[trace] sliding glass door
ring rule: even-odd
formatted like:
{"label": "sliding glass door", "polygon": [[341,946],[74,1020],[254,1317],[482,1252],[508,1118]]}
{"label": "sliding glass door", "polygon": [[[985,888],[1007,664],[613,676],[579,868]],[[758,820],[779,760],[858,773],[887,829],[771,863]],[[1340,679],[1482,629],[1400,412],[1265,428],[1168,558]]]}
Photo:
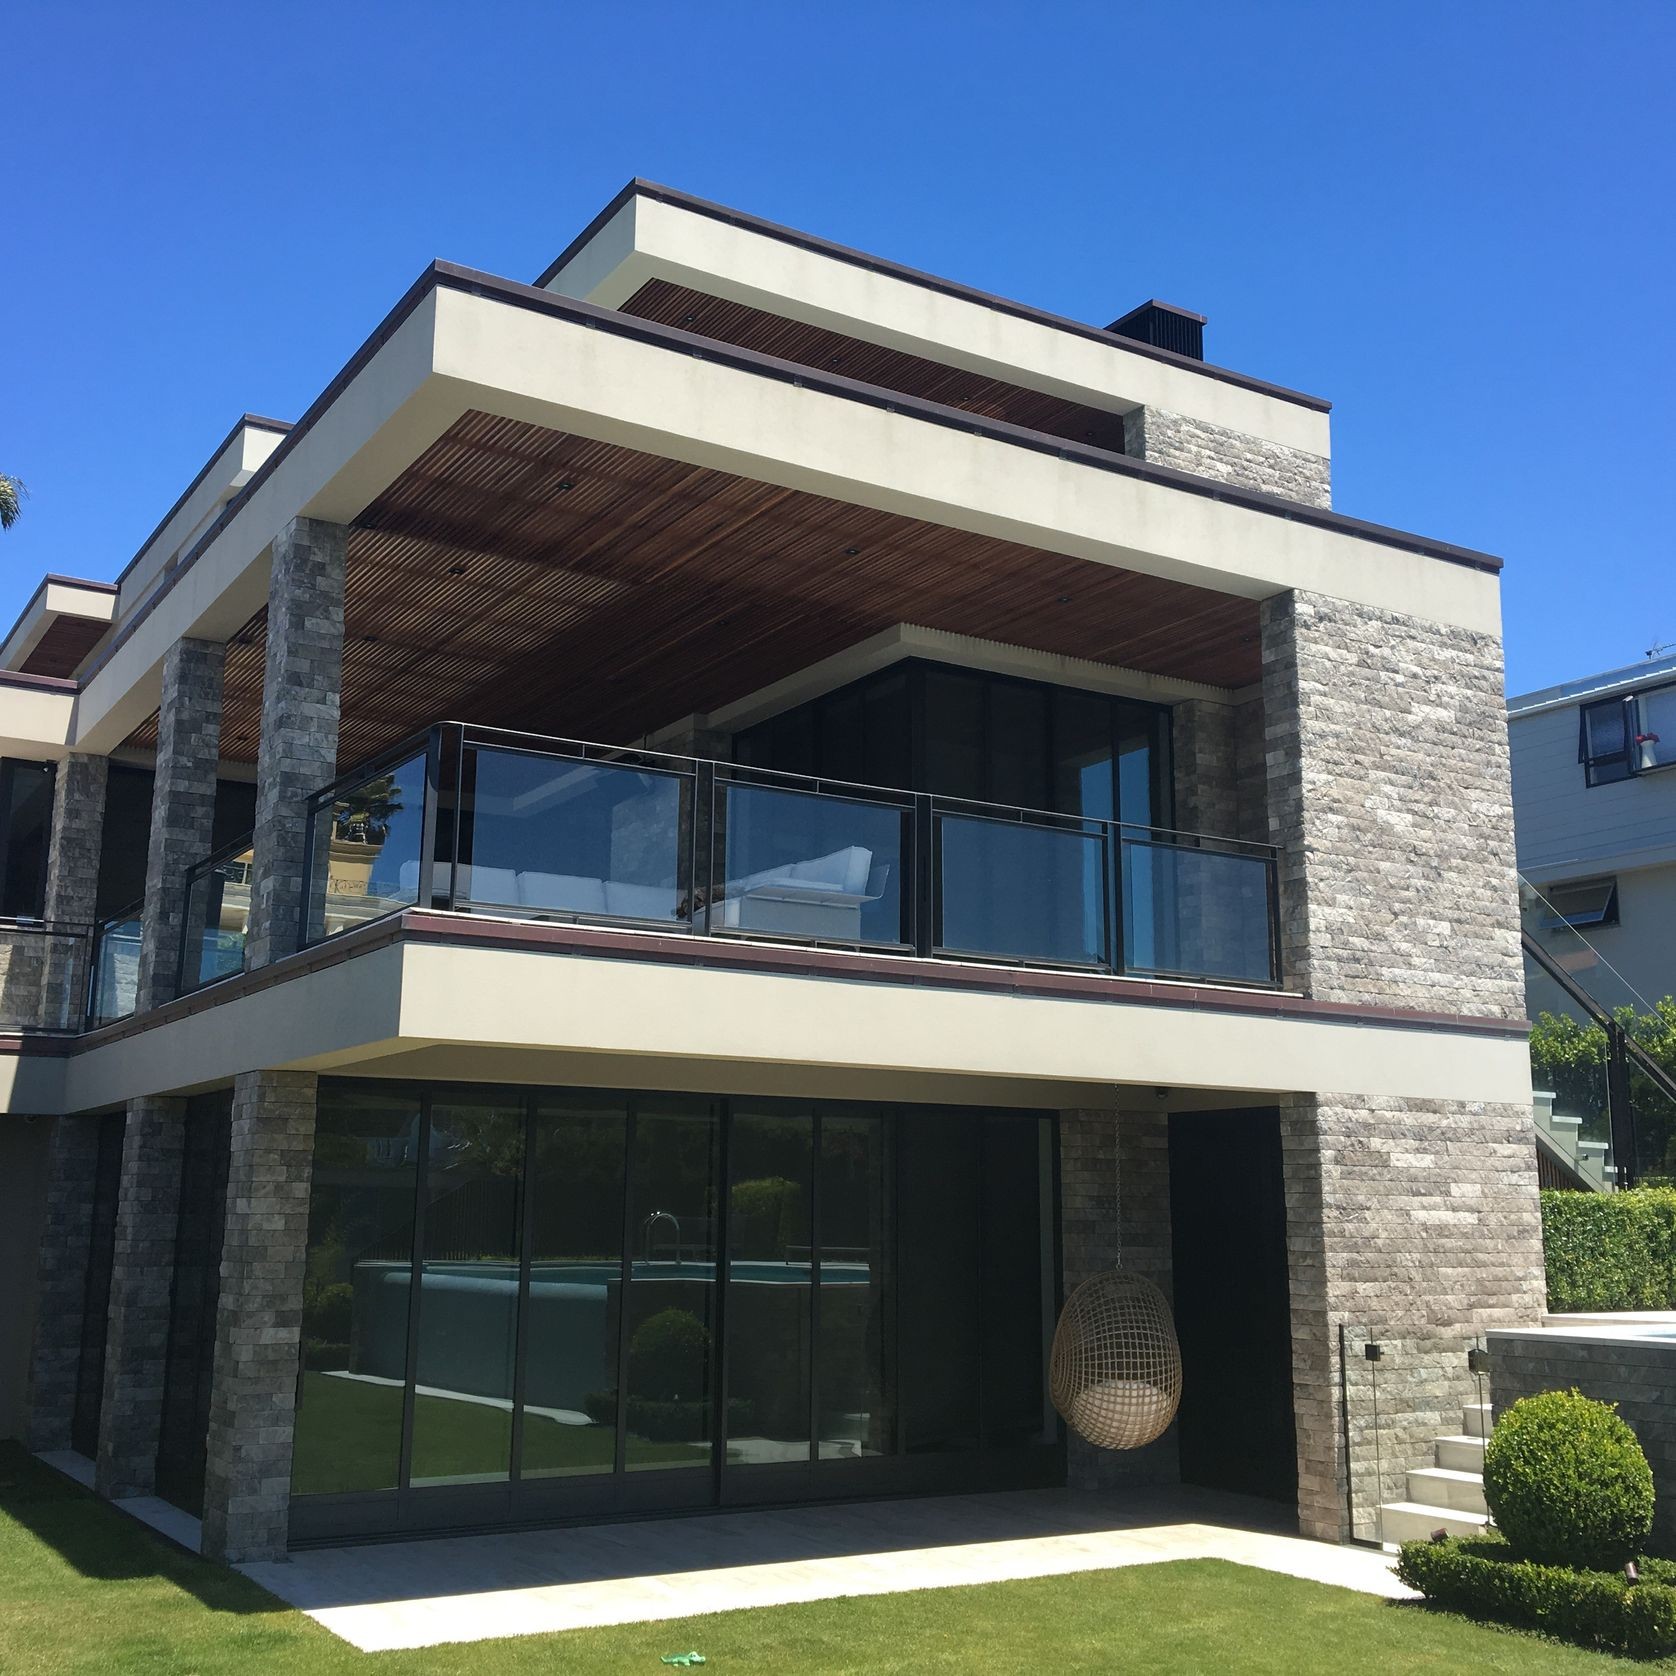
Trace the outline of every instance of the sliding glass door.
{"label": "sliding glass door", "polygon": [[1042,1377],[1053,1300],[1052,1119],[1039,1113],[696,1096],[324,1080],[317,1128],[293,1490],[293,1539],[910,1491],[1058,1481],[1063,1468]]}

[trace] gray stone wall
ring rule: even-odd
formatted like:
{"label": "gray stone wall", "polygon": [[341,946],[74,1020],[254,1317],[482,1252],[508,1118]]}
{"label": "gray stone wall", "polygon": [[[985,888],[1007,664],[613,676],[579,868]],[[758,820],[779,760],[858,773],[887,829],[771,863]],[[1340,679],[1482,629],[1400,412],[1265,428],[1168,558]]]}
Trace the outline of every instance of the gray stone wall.
{"label": "gray stone wall", "polygon": [[27,1441],[31,1450],[69,1450],[81,1349],[98,1145],[98,1121],[89,1118],[57,1117],[48,1146],[45,1195],[35,1288],[35,1316],[27,1396]]}
{"label": "gray stone wall", "polygon": [[251,910],[245,963],[251,970],[295,951],[300,941],[305,835],[304,799],[335,777],[340,707],[346,527],[297,518],[276,536],[272,550],[255,827]]}
{"label": "gray stone wall", "polygon": [[154,1486],[164,1386],[186,1110],[185,1098],[166,1097],[131,1100],[127,1108],[117,1209],[96,1472],[96,1489],[108,1497],[150,1494]]}
{"label": "gray stone wall", "polygon": [[1266,724],[1262,698],[1259,692],[1240,696],[1234,707],[1236,808],[1237,822],[1233,835],[1246,842],[1270,843],[1266,748]]}
{"label": "gray stone wall", "polygon": [[312,1074],[263,1071],[242,1074],[235,1080],[225,1229],[214,1353],[203,1522],[203,1553],[226,1563],[281,1558],[285,1554],[317,1083]]}
{"label": "gray stone wall", "polygon": [[1640,1441],[1654,1476],[1656,1513],[1648,1552],[1676,1559],[1676,1342],[1620,1340],[1604,1342],[1572,1338],[1557,1332],[1516,1334],[1497,1333],[1490,1337],[1490,1395],[1497,1418],[1517,1399],[1546,1391],[1575,1389],[1596,1400],[1615,1404]]}
{"label": "gray stone wall", "polygon": [[1233,705],[1203,698],[1176,703],[1171,712],[1171,745],[1176,827],[1179,831],[1226,837],[1236,836],[1239,823],[1235,714]]}
{"label": "gray stone wall", "polygon": [[[1466,1364],[1466,1347],[1489,1328],[1533,1324],[1544,1306],[1543,1258],[1529,1107],[1338,1094],[1298,1095],[1283,1103],[1281,1121],[1287,1216],[1301,1529],[1332,1540],[1348,1533],[1345,1488],[1352,1477],[1358,1513],[1393,1495],[1406,1469],[1429,1464],[1429,1439],[1459,1429],[1458,1407],[1477,1398]],[[1354,1365],[1366,1338],[1388,1347],[1375,1370]],[[1351,1453],[1346,1457],[1340,1371],[1350,1383]],[[1341,1363],[1339,1327],[1352,1338],[1351,1357]],[[1380,1412],[1374,1424],[1371,1379],[1378,1377]]]}
{"label": "gray stone wall", "polygon": [[[109,760],[101,756],[72,752],[58,764],[55,779],[44,916],[50,923],[90,927],[95,919]],[[80,1024],[85,1000],[90,948],[86,942],[54,941],[47,951],[45,990],[50,1011],[66,1013],[71,1023]]]}
{"label": "gray stone wall", "polygon": [[[1172,1291],[1172,1270],[1167,1113],[1162,1110],[1070,1110],[1060,1115],[1061,1222],[1063,1279],[1066,1296],[1092,1275],[1119,1264],[1152,1280],[1169,1297]],[[1140,1450],[1116,1451],[1096,1448],[1068,1434],[1067,1480],[1074,1488],[1095,1489],[1128,1484],[1174,1482],[1180,1477],[1177,1435],[1173,1426],[1160,1440]]]}
{"label": "gray stone wall", "polygon": [[1331,459],[1157,408],[1140,408],[1124,416],[1124,450],[1127,455],[1196,475],[1323,509],[1331,507]]}
{"label": "gray stone wall", "polygon": [[1287,983],[1318,999],[1506,1018],[1525,1016],[1501,649],[1498,639],[1318,595],[1287,593],[1262,605],[1263,683],[1271,840],[1281,848],[1282,953]]}
{"label": "gray stone wall", "polygon": [[36,1309],[34,1277],[40,1256],[52,1119],[12,1114],[0,1120],[0,1270],[10,1281],[0,1292],[0,1439],[24,1439],[28,1431],[27,1399]]}
{"label": "gray stone wall", "polygon": [[182,638],[165,655],[152,802],[136,1006],[140,1012],[172,999],[179,990],[181,935],[185,904],[184,872],[208,855],[212,847],[226,646],[219,642]]}

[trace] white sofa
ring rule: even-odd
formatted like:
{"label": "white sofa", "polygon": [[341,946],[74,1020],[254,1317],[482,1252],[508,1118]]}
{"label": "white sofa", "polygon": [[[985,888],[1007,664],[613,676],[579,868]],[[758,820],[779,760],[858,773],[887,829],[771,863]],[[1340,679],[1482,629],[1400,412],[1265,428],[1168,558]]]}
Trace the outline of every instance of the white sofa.
{"label": "white sofa", "polygon": [[724,881],[723,898],[711,904],[711,926],[838,942],[861,941],[861,908],[883,896],[890,865],[873,866],[871,850],[860,846],[850,846],[820,857],[781,865]]}
{"label": "white sofa", "polygon": [[[483,906],[524,907],[546,911],[619,918],[635,918],[667,922],[676,919],[680,896],[675,888],[579,876],[473,865],[470,870],[470,900]],[[401,890],[411,898],[417,895],[418,862],[404,862],[400,874]]]}

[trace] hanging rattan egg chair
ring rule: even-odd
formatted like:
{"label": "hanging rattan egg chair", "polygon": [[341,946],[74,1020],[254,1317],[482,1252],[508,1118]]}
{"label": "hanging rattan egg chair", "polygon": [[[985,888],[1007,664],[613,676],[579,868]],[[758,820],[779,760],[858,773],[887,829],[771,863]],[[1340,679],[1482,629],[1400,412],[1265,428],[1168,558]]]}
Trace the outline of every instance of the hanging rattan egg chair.
{"label": "hanging rattan egg chair", "polygon": [[1119,1268],[1098,1273],[1078,1286],[1065,1303],[1052,1341],[1049,1390],[1054,1406],[1075,1433],[1097,1447],[1119,1450],[1139,1448],[1163,1435],[1176,1414],[1182,1389],[1181,1356],[1169,1306],[1159,1289],[1143,1276]]}

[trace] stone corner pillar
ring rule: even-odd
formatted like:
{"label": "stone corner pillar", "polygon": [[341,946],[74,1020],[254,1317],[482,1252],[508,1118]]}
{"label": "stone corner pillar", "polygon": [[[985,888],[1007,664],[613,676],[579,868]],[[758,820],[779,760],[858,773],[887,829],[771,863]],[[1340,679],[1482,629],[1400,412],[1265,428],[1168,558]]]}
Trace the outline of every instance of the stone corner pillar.
{"label": "stone corner pillar", "polygon": [[225,1231],[215,1335],[201,1549],[206,1557],[228,1563],[282,1559],[286,1552],[317,1081],[310,1073],[259,1071],[240,1074],[235,1081]]}
{"label": "stone corner pillar", "polygon": [[112,1270],[95,1483],[100,1494],[112,1498],[152,1493],[162,1414],[187,1103],[183,1097],[149,1097],[129,1102],[124,1133]]}
{"label": "stone corner pillar", "polygon": [[[47,923],[77,928],[95,924],[109,763],[104,756],[72,752],[59,762],[55,771],[46,885],[43,914]],[[80,1028],[83,1021],[89,972],[90,945],[82,939],[69,943],[53,937],[48,943],[41,1018]]]}
{"label": "stone corner pillar", "polygon": [[259,748],[251,910],[246,949],[246,968],[255,969],[298,949],[304,890],[305,798],[335,776],[339,729],[347,527],[302,518],[293,520],[273,539],[262,716]]}
{"label": "stone corner pillar", "polygon": [[27,1379],[26,1438],[29,1449],[40,1452],[70,1450],[83,1337],[88,1267],[91,1255],[100,1124],[94,1119],[58,1116],[49,1141],[37,1280],[35,1320]]}
{"label": "stone corner pillar", "polygon": [[135,1010],[144,1011],[173,999],[181,985],[181,942],[185,911],[185,871],[212,849],[226,648],[223,643],[182,637],[170,646],[164,661]]}

